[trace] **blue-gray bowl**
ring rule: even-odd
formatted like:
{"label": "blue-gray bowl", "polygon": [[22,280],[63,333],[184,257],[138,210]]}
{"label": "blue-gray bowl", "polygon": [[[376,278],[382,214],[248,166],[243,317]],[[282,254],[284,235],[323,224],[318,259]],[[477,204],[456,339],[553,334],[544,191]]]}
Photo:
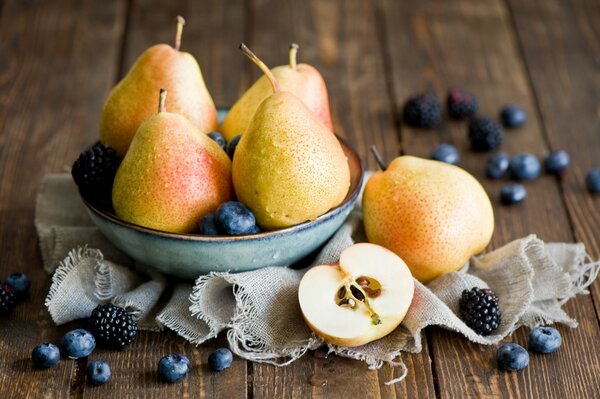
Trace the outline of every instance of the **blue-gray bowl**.
{"label": "blue-gray bowl", "polygon": [[201,275],[216,271],[242,272],[264,267],[290,265],[304,258],[325,243],[343,223],[353,208],[358,198],[363,178],[362,164],[358,156],[344,141],[339,139],[348,159],[351,175],[351,185],[345,200],[338,206],[314,220],[283,229],[250,235],[236,236],[208,236],[189,234],[178,234],[159,231],[123,221],[112,214],[96,207],[83,199],[90,217],[103,234],[117,247],[137,261],[163,273],[187,279],[194,279]]}

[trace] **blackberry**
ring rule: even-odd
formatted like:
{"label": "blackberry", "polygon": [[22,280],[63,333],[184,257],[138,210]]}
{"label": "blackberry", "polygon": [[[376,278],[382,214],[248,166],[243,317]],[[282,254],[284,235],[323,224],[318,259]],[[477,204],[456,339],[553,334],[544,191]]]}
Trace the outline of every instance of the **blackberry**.
{"label": "blackberry", "polygon": [[77,160],[73,163],[71,174],[83,197],[90,202],[108,209],[112,209],[111,193],[116,172],[122,160],[114,149],[99,142],[98,142],[80,154]]}
{"label": "blackberry", "polygon": [[470,122],[468,130],[468,136],[471,143],[471,146],[474,151],[489,151],[497,148],[502,144],[504,133],[502,127],[498,123],[487,117],[475,117]]}
{"label": "blackberry", "polygon": [[88,328],[97,340],[98,344],[110,349],[123,349],[135,340],[137,333],[137,324],[131,315],[124,309],[118,306],[110,304],[98,305],[92,312],[88,320]]}
{"label": "blackberry", "polygon": [[415,127],[431,128],[440,124],[442,117],[441,105],[437,97],[432,93],[426,93],[410,97],[404,106],[403,117],[406,124]]}
{"label": "blackberry", "polygon": [[478,334],[483,336],[490,335],[499,325],[501,321],[501,315],[498,298],[492,290],[484,288],[484,290],[474,286],[471,290],[463,290],[459,305],[459,310],[460,316],[465,323]]}
{"label": "blackberry", "polygon": [[15,297],[14,290],[9,286],[5,284],[0,287],[0,314],[4,314],[8,313],[13,310],[16,304],[17,300],[16,295]]}
{"label": "blackberry", "polygon": [[453,88],[448,91],[447,104],[449,115],[454,119],[463,119],[468,118],[474,115],[478,108],[478,101],[475,96],[459,88]]}

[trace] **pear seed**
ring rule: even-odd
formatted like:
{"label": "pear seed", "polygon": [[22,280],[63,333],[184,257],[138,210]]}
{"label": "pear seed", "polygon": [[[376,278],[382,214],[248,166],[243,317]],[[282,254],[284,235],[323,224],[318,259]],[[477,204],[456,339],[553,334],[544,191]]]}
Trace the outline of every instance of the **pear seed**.
{"label": "pear seed", "polygon": [[358,288],[354,286],[351,286],[351,292],[352,294],[357,300],[362,301],[364,302],[365,298],[364,294]]}
{"label": "pear seed", "polygon": [[365,287],[369,285],[370,284],[369,280],[365,277],[360,277],[356,279],[356,283],[358,283],[361,287]]}
{"label": "pear seed", "polygon": [[346,295],[346,289],[343,285],[338,291],[337,293],[337,297],[341,299]]}
{"label": "pear seed", "polygon": [[375,298],[381,295],[381,289],[376,289],[374,290],[367,287],[365,287],[364,290],[370,298]]}

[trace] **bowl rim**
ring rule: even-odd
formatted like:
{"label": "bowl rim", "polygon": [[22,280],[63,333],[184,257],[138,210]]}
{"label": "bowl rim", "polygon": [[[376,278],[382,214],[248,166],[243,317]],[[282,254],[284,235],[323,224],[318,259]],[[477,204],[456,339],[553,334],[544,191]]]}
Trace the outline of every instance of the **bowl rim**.
{"label": "bowl rim", "polygon": [[122,227],[135,230],[141,233],[153,236],[158,236],[166,238],[186,241],[224,243],[229,242],[259,240],[283,236],[309,229],[313,226],[318,224],[335,216],[343,210],[350,204],[354,203],[362,188],[364,176],[364,168],[362,160],[346,140],[336,135],[342,146],[346,148],[349,155],[355,158],[358,163],[360,173],[358,181],[353,190],[348,192],[345,198],[341,203],[324,214],[312,220],[303,222],[299,224],[281,229],[270,231],[262,231],[258,233],[252,234],[234,236],[216,235],[204,235],[188,233],[173,233],[146,227],[125,221],[110,213],[93,205],[80,194],[80,197],[85,206],[96,215]]}

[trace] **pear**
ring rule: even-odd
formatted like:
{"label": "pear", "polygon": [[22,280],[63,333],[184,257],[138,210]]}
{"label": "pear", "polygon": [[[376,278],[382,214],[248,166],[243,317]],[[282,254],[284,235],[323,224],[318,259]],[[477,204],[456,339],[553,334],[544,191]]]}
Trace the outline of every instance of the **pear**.
{"label": "pear", "polygon": [[[271,71],[279,82],[282,90],[291,92],[301,99],[304,103],[325,125],[328,129],[333,130],[333,126],[330,113],[327,89],[322,76],[317,69],[308,64],[297,64],[296,58],[299,45],[292,43],[289,50],[289,64],[275,67]],[[260,103],[272,94],[271,85],[268,78],[264,75],[252,85],[232,107],[222,124],[221,131],[228,142],[234,137],[245,132]]]}
{"label": "pear", "polygon": [[482,251],[490,242],[494,229],[494,217],[492,205],[484,189],[474,177],[460,167],[437,161],[410,156],[401,156],[392,161],[386,170],[380,156],[376,156],[384,171],[376,172],[366,183],[363,198],[363,211],[365,231],[369,242],[380,245],[394,252],[404,260],[415,278],[426,283],[445,273],[458,270],[474,255]]}
{"label": "pear", "polygon": [[218,128],[216,108],[206,86],[199,66],[195,58],[189,53],[180,51],[182,29],[185,22],[182,17],[178,17],[175,47],[165,44],[158,44],[147,49],[136,61],[128,73],[112,90],[104,106],[100,120],[100,141],[114,148],[121,156],[125,155],[136,131],[143,122],[155,112],[156,104],[152,99],[161,87],[169,91],[170,102],[169,107],[170,111],[184,116],[197,125],[201,132],[207,133]]}
{"label": "pear", "polygon": [[231,178],[231,164],[227,155],[216,142],[199,130],[197,126],[182,115],[165,111],[166,91],[161,89],[159,111],[145,121],[140,127],[135,135],[130,148],[117,171],[114,182],[112,196],[113,206],[117,216],[126,221],[153,229],[175,233],[188,233],[193,232],[202,216],[213,211],[222,203],[233,199],[233,190]]}
{"label": "pear", "polygon": [[350,184],[350,173],[347,159],[337,138],[296,95],[282,90],[278,81],[265,64],[256,57],[245,45],[241,43],[240,48],[267,76],[272,86],[272,94],[261,102],[237,146],[233,161],[233,182],[238,199],[252,210],[260,227],[267,230],[283,228],[314,219],[341,203],[347,194]]}

